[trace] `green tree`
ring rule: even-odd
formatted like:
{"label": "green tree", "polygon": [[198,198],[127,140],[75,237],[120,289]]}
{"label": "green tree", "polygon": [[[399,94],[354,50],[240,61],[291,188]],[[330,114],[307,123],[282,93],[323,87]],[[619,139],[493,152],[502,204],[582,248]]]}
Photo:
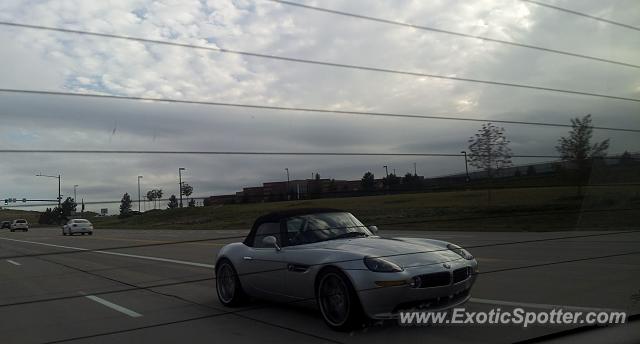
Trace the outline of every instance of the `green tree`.
{"label": "green tree", "polygon": [[387,176],[388,177],[383,178],[383,183],[387,188],[394,189],[401,183],[401,178],[392,173]]}
{"label": "green tree", "polygon": [[171,195],[169,199],[168,208],[172,209],[174,208],[178,208],[179,204],[176,196],[175,195]]}
{"label": "green tree", "polygon": [[154,202],[154,209],[156,208],[155,205],[155,190],[149,190],[146,195],[146,199],[151,202]]}
{"label": "green tree", "polygon": [[375,185],[375,179],[374,174],[369,171],[368,170],[363,176],[361,180],[361,186],[363,190],[369,191],[374,189]]}
{"label": "green tree", "polygon": [[121,200],[120,209],[120,215],[123,216],[129,215],[131,211],[132,203],[130,195],[127,193],[125,193],[122,198]]}
{"label": "green tree", "polygon": [[578,182],[578,194],[582,197],[582,184],[588,180],[590,168],[594,158],[604,157],[609,147],[609,138],[600,142],[592,143],[593,133],[593,128],[591,115],[589,114],[583,117],[571,119],[572,128],[567,137],[561,137],[558,141],[556,149],[562,156],[562,160],[573,163],[576,169],[572,172],[569,172],[569,178]]}
{"label": "green tree", "polygon": [[72,213],[76,211],[77,207],[77,204],[73,198],[69,197],[61,204],[62,216],[63,218],[67,218],[71,217]]}
{"label": "green tree", "polygon": [[193,187],[190,185],[186,183],[183,183],[182,186],[182,192],[183,196],[190,196],[193,192]]}
{"label": "green tree", "polygon": [[561,137],[558,141],[556,149],[561,155],[563,160],[577,163],[578,165],[583,164],[589,159],[605,156],[608,149],[610,140],[608,139],[592,144],[591,142],[593,135],[592,119],[590,113],[582,118],[577,118],[571,119],[572,128],[567,137]]}

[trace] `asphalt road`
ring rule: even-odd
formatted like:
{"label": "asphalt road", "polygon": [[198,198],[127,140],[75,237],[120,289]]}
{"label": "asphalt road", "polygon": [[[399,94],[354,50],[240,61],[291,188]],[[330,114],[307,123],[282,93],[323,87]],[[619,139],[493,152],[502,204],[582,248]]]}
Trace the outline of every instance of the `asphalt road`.
{"label": "asphalt road", "polygon": [[[403,327],[394,322],[381,323],[350,333],[335,332],[328,329],[314,309],[298,305],[278,305],[257,301],[248,307],[237,309],[224,308],[217,300],[213,277],[213,264],[217,251],[225,244],[240,239],[218,239],[244,235],[244,231],[97,230],[93,236],[62,236],[58,228],[35,228],[26,233],[3,230],[0,235],[0,341],[4,343],[38,343],[74,340],[89,343],[174,343],[180,341],[192,343],[266,343],[285,342],[308,343],[332,342],[347,343],[511,343],[569,329],[561,325],[532,326],[524,328],[513,325],[487,325]],[[418,236],[447,240],[467,247],[482,246],[469,249],[479,260],[481,273],[472,292],[472,300],[464,306],[468,311],[487,311],[493,308],[508,310],[519,307],[529,310],[544,310],[559,306],[569,309],[608,309],[625,310],[632,314],[640,313],[640,254],[627,255],[588,260],[581,259],[621,254],[640,250],[640,233],[616,234],[537,242],[532,240],[599,233],[605,232],[501,233],[455,232],[382,232],[382,236]],[[636,322],[616,328],[592,331],[605,333],[609,342],[625,339],[635,342],[640,341]],[[204,240],[174,245],[174,241]],[[86,252],[81,249],[100,250]]]}

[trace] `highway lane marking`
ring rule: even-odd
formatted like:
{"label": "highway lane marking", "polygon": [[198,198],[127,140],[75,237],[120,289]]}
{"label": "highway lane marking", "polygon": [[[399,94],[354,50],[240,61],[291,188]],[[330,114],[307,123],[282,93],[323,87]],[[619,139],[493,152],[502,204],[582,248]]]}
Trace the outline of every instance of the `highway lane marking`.
{"label": "highway lane marking", "polygon": [[20,266],[21,264],[15,261],[11,260],[6,260],[7,262],[17,266]]}
{"label": "highway lane marking", "polygon": [[131,310],[126,308],[93,295],[88,295],[84,297],[101,304],[112,309],[125,314],[129,316],[135,318],[140,317],[143,315]]}
{"label": "highway lane marking", "polygon": [[469,302],[475,303],[507,306],[527,308],[542,309],[559,309],[577,311],[593,312],[612,311],[612,309],[598,308],[592,307],[570,306],[565,305],[543,304],[534,303],[516,302],[500,300],[485,299],[477,298],[470,298]]}
{"label": "highway lane marking", "polygon": [[172,263],[214,269],[216,265],[202,263],[171,259],[158,257],[129,254],[123,253],[98,250],[60,245],[44,243],[31,241],[12,239],[0,237],[0,239],[18,242],[41,245],[59,248],[61,248],[79,251],[88,251],[93,253],[97,253],[111,255],[142,259]]}

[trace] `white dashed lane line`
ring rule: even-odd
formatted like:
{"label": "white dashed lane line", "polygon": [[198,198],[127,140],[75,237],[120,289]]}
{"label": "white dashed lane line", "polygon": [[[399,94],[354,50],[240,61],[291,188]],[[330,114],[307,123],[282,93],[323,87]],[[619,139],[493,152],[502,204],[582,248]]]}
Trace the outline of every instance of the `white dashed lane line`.
{"label": "white dashed lane line", "polygon": [[67,246],[44,243],[40,242],[21,240],[5,238],[0,238],[0,239],[24,243],[41,245],[72,250],[81,251],[87,251],[93,253],[103,254],[127,257],[132,258],[142,259],[172,263],[193,266],[201,267],[211,269],[215,268],[215,264],[209,264],[187,261],[170,259],[166,258],[128,254],[123,253],[100,250],[92,250],[85,248]]}
{"label": "white dashed lane line", "polygon": [[93,295],[87,295],[86,298],[101,304],[107,307],[119,312],[127,315],[134,318],[140,317],[143,315],[141,314],[129,309],[116,304],[101,298]]}
{"label": "white dashed lane line", "polygon": [[11,260],[5,260],[9,263],[17,266],[20,266],[21,264],[15,261]]}

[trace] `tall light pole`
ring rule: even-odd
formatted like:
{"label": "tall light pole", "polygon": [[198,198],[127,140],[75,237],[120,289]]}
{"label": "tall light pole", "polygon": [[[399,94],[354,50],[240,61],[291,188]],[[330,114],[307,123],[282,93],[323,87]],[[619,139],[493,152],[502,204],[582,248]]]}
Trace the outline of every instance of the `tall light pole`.
{"label": "tall light pole", "polygon": [[385,168],[386,177],[388,178],[389,174],[388,173],[388,166],[386,165],[382,166]]}
{"label": "tall light pole", "polygon": [[181,209],[183,206],[182,193],[183,195],[182,189],[182,185],[181,172],[187,169],[182,167],[181,167],[178,169],[179,173],[179,191],[180,195],[179,206]]}
{"label": "tall light pole", "polygon": [[44,175],[40,173],[41,174],[36,174],[37,177],[41,177],[56,178],[58,179],[58,208],[61,209],[61,197],[62,199],[61,192],[61,175],[59,174],[58,176]]}
{"label": "tall light pole", "polygon": [[80,186],[76,184],[76,185],[73,186],[74,190],[74,202],[78,203],[77,202],[77,187]]}
{"label": "tall light pole", "polygon": [[291,199],[290,198],[290,173],[288,168],[285,168],[285,169],[287,176],[287,200]]}
{"label": "tall light pole", "polygon": [[414,169],[414,176],[417,176],[417,166],[416,162],[413,163]]}
{"label": "tall light pole", "polygon": [[144,178],[142,177],[144,176],[139,176],[137,177],[138,189],[138,204],[139,212],[141,212],[141,198],[140,183],[140,179]]}
{"label": "tall light pole", "polygon": [[468,168],[467,157],[467,153],[466,151],[462,151],[460,152],[464,154],[465,164],[466,178],[466,182],[469,182],[470,180]]}

